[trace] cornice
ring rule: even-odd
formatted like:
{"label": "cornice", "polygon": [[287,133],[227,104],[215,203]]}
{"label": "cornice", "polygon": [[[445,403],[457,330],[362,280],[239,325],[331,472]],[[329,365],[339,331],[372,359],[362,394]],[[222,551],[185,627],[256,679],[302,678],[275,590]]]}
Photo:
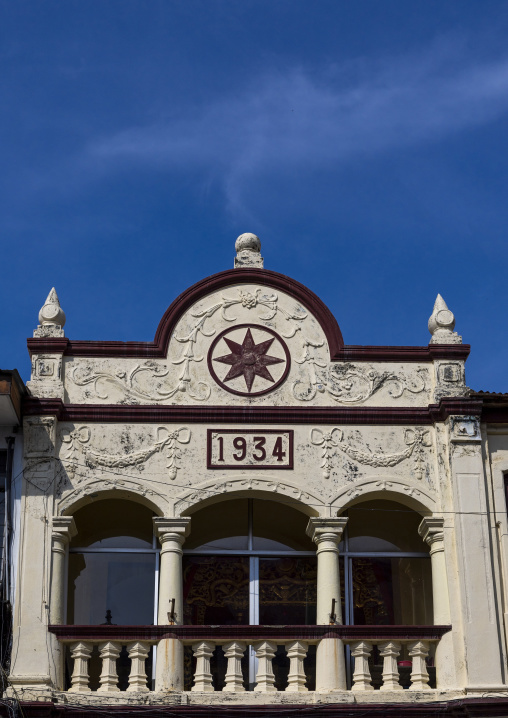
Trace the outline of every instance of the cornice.
{"label": "cornice", "polygon": [[23,402],[23,415],[53,415],[60,421],[106,423],[176,423],[180,422],[206,424],[326,424],[359,425],[363,424],[382,425],[430,425],[444,420],[451,415],[481,416],[482,401],[457,398],[443,398],[440,403],[422,407],[283,407],[247,406],[183,406],[66,404],[59,399],[44,399],[28,398]]}
{"label": "cornice", "polygon": [[466,359],[470,351],[469,345],[393,346],[345,346],[337,320],[318,296],[302,284],[291,278],[273,271],[261,269],[232,269],[215,274],[200,281],[187,289],[174,300],[163,316],[156,331],[153,342],[88,341],[63,338],[28,338],[27,343],[30,354],[57,353],[75,357],[156,358],[166,358],[170,338],[178,322],[185,312],[198,301],[211,293],[233,285],[258,284],[287,293],[314,315],[322,328],[328,342],[331,361],[429,362],[435,359]]}

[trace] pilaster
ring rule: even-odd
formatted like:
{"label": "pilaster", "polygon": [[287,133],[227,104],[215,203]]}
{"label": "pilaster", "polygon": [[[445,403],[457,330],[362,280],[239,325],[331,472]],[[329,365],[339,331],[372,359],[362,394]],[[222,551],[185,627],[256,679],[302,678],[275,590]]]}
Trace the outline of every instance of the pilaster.
{"label": "pilaster", "polygon": [[482,453],[482,442],[478,417],[474,416],[451,416],[448,421],[450,445],[450,459],[458,571],[460,579],[460,601],[465,650],[466,691],[490,691],[498,689],[505,684],[501,643],[501,630],[495,596],[494,574],[492,562],[492,547],[489,520],[490,511]]}

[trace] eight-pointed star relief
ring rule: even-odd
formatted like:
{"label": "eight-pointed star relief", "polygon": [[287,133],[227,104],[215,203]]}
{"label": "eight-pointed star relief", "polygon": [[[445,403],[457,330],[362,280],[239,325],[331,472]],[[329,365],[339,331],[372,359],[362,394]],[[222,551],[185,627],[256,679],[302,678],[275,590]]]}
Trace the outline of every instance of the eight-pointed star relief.
{"label": "eight-pointed star relief", "polygon": [[[212,376],[222,388],[233,393],[249,396],[264,394],[276,388],[287,376],[290,361],[289,352],[281,337],[272,330],[262,326],[252,325],[238,325],[222,332],[211,345],[207,362]],[[222,371],[220,365],[225,365]]]}

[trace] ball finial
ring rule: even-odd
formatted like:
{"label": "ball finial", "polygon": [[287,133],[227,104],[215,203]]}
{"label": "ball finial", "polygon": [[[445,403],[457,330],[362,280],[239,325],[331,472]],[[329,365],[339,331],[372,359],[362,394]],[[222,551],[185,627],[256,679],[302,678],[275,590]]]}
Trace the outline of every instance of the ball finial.
{"label": "ball finial", "polygon": [[235,248],[237,253],[245,250],[257,252],[259,253],[261,250],[261,243],[259,238],[255,234],[249,233],[244,233],[238,237],[235,243]]}
{"label": "ball finial", "polygon": [[263,268],[263,259],[260,254],[261,250],[261,243],[259,238],[253,233],[245,233],[236,238],[235,247],[237,255],[235,259],[235,268]]}

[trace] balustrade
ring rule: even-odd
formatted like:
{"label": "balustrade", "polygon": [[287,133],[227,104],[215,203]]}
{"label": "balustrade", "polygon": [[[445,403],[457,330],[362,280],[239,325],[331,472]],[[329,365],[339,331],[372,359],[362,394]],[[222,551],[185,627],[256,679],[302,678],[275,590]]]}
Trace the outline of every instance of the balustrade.
{"label": "balustrade", "polygon": [[[252,646],[256,654],[257,671],[254,691],[268,693],[284,690],[288,692],[309,691],[305,665],[310,646],[319,644],[321,639],[339,639],[348,646],[354,661],[351,690],[355,692],[374,690],[371,668],[374,653],[382,660],[381,691],[399,691],[404,689],[400,683],[398,661],[403,650],[411,667],[411,683],[408,690],[429,690],[427,664],[430,646],[437,643],[450,626],[409,627],[403,626],[239,626],[137,626],[50,626],[50,631],[70,647],[70,655],[74,662],[69,692],[90,692],[89,663],[96,646],[101,663],[98,691],[102,693],[116,693],[121,690],[132,692],[147,692],[152,678],[147,676],[145,666],[151,647],[168,638],[191,647],[195,659],[192,692],[211,692],[219,690],[229,693],[243,692],[246,688],[242,671],[242,660],[248,647]],[[227,664],[222,690],[215,685],[212,674],[212,659],[217,647],[222,649]],[[273,666],[274,655],[281,652],[281,646],[289,666],[285,687],[277,686]],[[117,667],[117,662],[124,646],[132,663],[127,686],[120,689]]]}

